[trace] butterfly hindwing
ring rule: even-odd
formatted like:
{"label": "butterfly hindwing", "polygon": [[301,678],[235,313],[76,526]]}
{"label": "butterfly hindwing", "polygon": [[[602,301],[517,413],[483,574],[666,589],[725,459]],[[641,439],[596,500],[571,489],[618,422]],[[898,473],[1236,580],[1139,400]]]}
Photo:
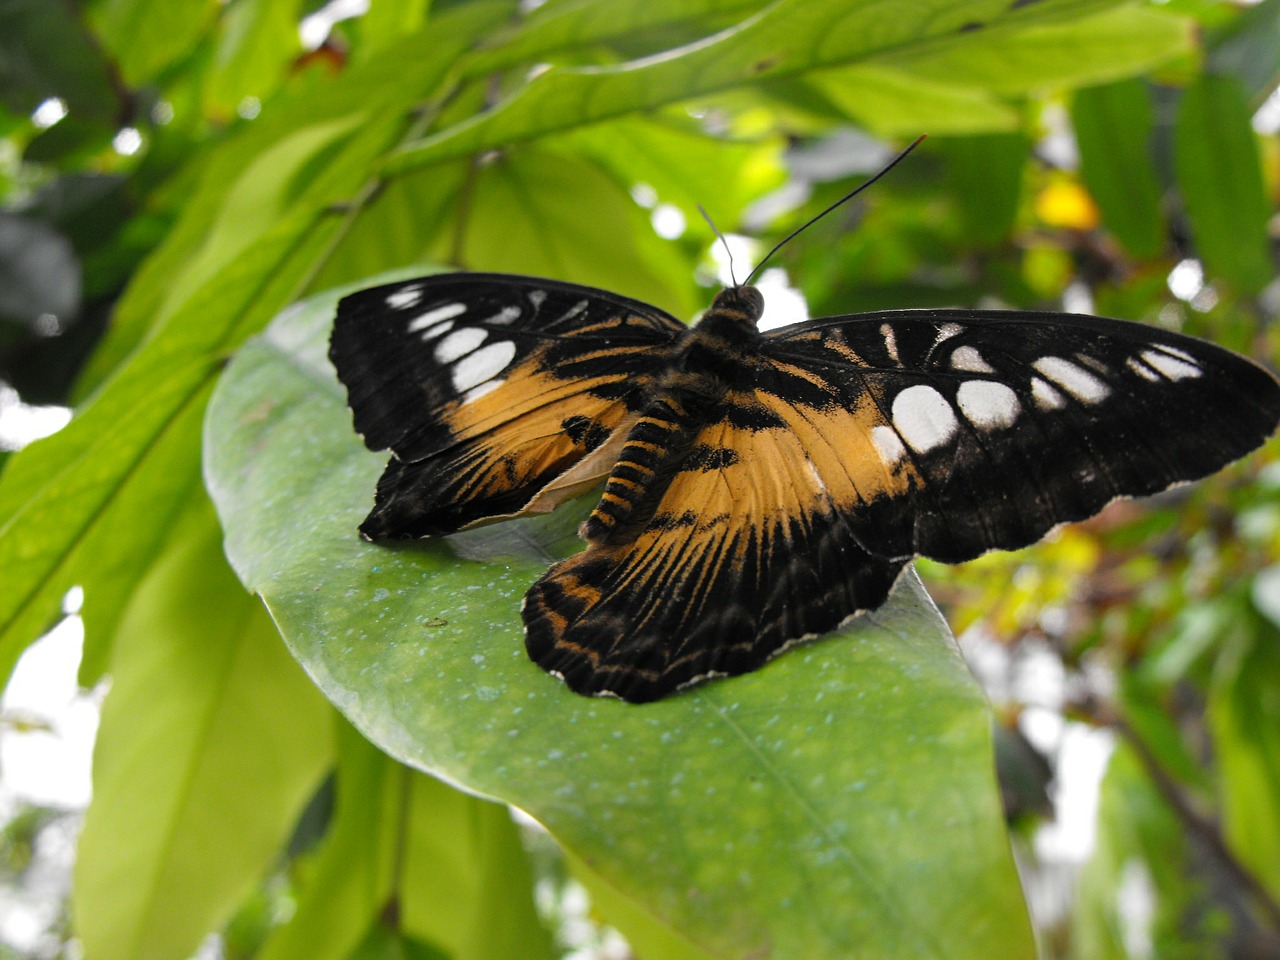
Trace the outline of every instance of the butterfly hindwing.
{"label": "butterfly hindwing", "polygon": [[[579,693],[614,695],[633,702],[653,700],[710,676],[734,675],[753,670],[794,643],[831,630],[855,614],[882,604],[905,564],[869,555],[835,511],[798,435],[785,429],[749,425],[762,413],[749,393],[722,397],[713,410],[650,409],[633,430],[592,521],[611,520],[610,489],[624,499],[633,480],[649,471],[649,478],[618,525],[587,521],[588,550],[553,566],[528,592],[523,608],[528,652],[536,663],[557,674]],[[668,434],[657,455],[653,453],[655,434]],[[656,422],[649,436],[643,429],[650,417]]]}
{"label": "butterfly hindwing", "polygon": [[1090,317],[1010,311],[915,310],[815,320],[764,334],[763,352],[778,363],[796,365],[829,385],[835,408],[875,413],[850,419],[846,428],[867,433],[881,465],[900,480],[873,497],[845,499],[845,512],[865,547],[880,556],[902,558],[920,555],[950,562],[968,560],[990,549],[1014,549],[1035,542],[1056,525],[1090,516],[1115,497],[1144,495],[1208,475],[1263,443],[1280,418],[1280,391],[1273,376],[1251,362],[1210,343],[1133,323]]}
{"label": "butterfly hindwing", "polygon": [[360,530],[371,539],[416,537],[452,532],[477,522],[547,508],[607,472],[609,440],[619,434],[669,346],[687,327],[652,306],[587,287],[508,275],[443,274],[363,290],[341,300],[329,353],[348,391],[356,428],[371,449],[388,449],[394,454],[378,486],[375,506]]}

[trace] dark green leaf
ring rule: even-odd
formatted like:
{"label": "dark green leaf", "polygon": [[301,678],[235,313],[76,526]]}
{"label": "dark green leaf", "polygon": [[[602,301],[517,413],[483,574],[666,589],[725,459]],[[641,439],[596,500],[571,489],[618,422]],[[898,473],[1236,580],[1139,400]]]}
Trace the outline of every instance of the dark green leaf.
{"label": "dark green leaf", "polygon": [[78,845],[74,902],[76,928],[87,955],[122,959],[190,956],[210,929],[219,926],[257,883],[283,847],[302,808],[331,761],[330,709],[285,652],[259,601],[244,592],[226,566],[220,548],[217,526],[206,503],[182,528],[184,536],[141,585],[123,623],[112,661],[112,687],[103,711],[94,764],[94,795]]}
{"label": "dark green leaf", "polygon": [[1236,855],[1276,898],[1280,900],[1280,628],[1251,608],[1247,592],[1234,590],[1235,618],[1222,656],[1216,668],[1206,710],[1219,769],[1224,836]]}
{"label": "dark green leaf", "polygon": [[1080,175],[1098,206],[1105,225],[1131,254],[1142,259],[1156,257],[1165,247],[1165,230],[1161,204],[1162,189],[1156,174],[1153,152],[1154,112],[1146,83],[1132,79],[1077,91],[1071,113],[1080,155]]}
{"label": "dark green leaf", "polygon": [[[873,61],[906,68],[917,75],[948,83],[962,66],[975,83],[985,79],[997,84],[1012,69],[1004,60],[987,70],[973,63],[972,45],[985,52],[997,40],[1007,52],[1006,61],[1015,57],[1021,39],[1030,35],[1050,45],[1061,36],[1033,32],[1112,6],[1105,0],[1048,0],[1009,11],[1006,4],[985,0],[904,4],[884,2],[861,3],[783,0],[710,39],[643,61],[602,68],[554,69],[538,75],[494,109],[401,151],[388,163],[391,170],[401,170],[440,159],[471,154],[561,130],[750,83],[764,77],[785,77],[801,72]],[[1129,29],[1111,39],[1108,53],[1146,51],[1150,56],[1165,57],[1170,53],[1168,30],[1154,29],[1154,20],[1128,18]],[[1061,81],[1081,53],[1078,49],[1073,57],[1055,55],[1048,60],[1040,82]],[[1010,87],[1024,91],[1035,56],[1018,60]],[[1178,27],[1179,44],[1185,41],[1185,28]],[[1116,21],[1100,25],[1114,31]],[[1182,22],[1160,17],[1161,24]]]}
{"label": "dark green leaf", "polygon": [[324,960],[367,955],[373,944],[401,943],[412,957],[425,950],[457,960],[537,960],[551,956],[550,940],[532,905],[532,880],[518,832],[506,808],[462,793],[387,758],[344,723],[339,730],[338,800],[334,819],[307,879],[292,921],[275,932],[265,946],[260,960]]}
{"label": "dark green leaf", "polygon": [[69,112],[81,119],[110,123],[118,121],[121,106],[109,63],[77,18],[74,4],[42,0],[6,0],[0,7],[0,102],[15,112],[27,114],[46,98],[57,96],[65,101]]}
{"label": "dark green leaf", "polygon": [[1210,278],[1222,278],[1247,293],[1259,292],[1273,277],[1267,223],[1270,213],[1261,173],[1257,141],[1251,125],[1251,111],[1238,80],[1203,74],[1185,91],[1178,111],[1175,133],[1175,172],[1193,239]]}
{"label": "dark green leaf", "polygon": [[1023,176],[1030,150],[1027,138],[1021,132],[983,136],[944,138],[930,142],[932,148],[941,153],[947,165],[953,201],[959,210],[966,238],[981,244],[997,244],[1011,235],[1022,191]]}
{"label": "dark green leaf", "polygon": [[99,35],[116,62],[127,84],[136,88],[155,80],[158,74],[179,59],[191,53],[214,22],[222,5],[215,0],[106,0],[96,9]]}

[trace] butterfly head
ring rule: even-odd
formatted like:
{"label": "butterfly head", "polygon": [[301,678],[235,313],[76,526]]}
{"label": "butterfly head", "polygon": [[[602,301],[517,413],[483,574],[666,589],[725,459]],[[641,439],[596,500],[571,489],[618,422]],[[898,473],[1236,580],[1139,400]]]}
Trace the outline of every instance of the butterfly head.
{"label": "butterfly head", "polygon": [[718,324],[732,324],[741,326],[750,332],[754,332],[764,310],[764,299],[758,288],[748,285],[735,285],[722,290],[715,298],[711,307],[704,316],[703,324],[715,317]]}

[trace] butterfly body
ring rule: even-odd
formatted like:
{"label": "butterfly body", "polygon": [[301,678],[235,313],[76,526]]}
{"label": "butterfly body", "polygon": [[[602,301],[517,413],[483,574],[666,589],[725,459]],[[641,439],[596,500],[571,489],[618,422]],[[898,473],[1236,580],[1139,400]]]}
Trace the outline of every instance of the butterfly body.
{"label": "butterfly body", "polygon": [[330,351],[367,444],[393,453],[361,532],[371,540],[440,535],[507,516],[541,512],[604,480],[600,501],[580,530],[587,549],[554,565],[530,589],[521,608],[530,657],[579,692],[650,701],[711,676],[739,674],[882,603],[908,561],[918,555],[953,562],[1034,542],[1056,525],[1090,516],[1115,497],[1144,495],[1206,475],[1261,444],[1280,421],[1280,384],[1245,358],[1197,340],[1121,321],[1014,311],[910,310],[824,318],[761,333],[762,298],[751,286],[726,289],[692,329],[647,304],[577,285],[495,274],[445,274],[366,290],[342,300]]}

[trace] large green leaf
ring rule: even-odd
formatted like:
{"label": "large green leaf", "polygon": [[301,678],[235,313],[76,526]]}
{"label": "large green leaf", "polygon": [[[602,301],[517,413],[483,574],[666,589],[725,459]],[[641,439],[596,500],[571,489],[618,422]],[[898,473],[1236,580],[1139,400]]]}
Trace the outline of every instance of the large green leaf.
{"label": "large green leaf", "polygon": [[531,664],[523,653],[517,608],[523,592],[552,556],[574,550],[576,508],[397,550],[363,543],[354,535],[384,460],[361,447],[324,353],[336,294],[328,294],[286,312],[229,366],[211,403],[206,431],[206,479],[226,529],[228,554],[246,586],[263,596],[291,649],[334,703],[371,739],[393,755],[469,790],[513,803],[537,817],[593,874],[654,923],[671,929],[712,956],[1031,957],[1034,952],[993,784],[988,710],[935,609],[912,577],[886,606],[836,636],[785,655],[761,671],[642,707],[579,697]]}
{"label": "large green leaf", "polygon": [[1178,111],[1175,130],[1175,172],[1195,245],[1210,275],[1224,278],[1245,293],[1257,293],[1274,278],[1267,224],[1271,213],[1262,176],[1257,140],[1251,125],[1251,110],[1239,80],[1206,74],[1199,76],[1183,95]]}
{"label": "large green leaf", "polygon": [[487,49],[471,57],[464,67],[468,74],[477,76],[522,63],[535,62],[570,48],[591,49],[596,45],[628,40],[647,31],[677,28],[692,29],[704,35],[725,25],[726,20],[745,17],[765,5],[765,0],[568,0],[563,2],[545,4],[533,9],[524,21],[510,29]]}
{"label": "large green leaf", "polygon": [[1153,163],[1155,115],[1147,84],[1137,78],[1077,91],[1070,113],[1079,149],[1081,177],[1097,203],[1105,224],[1130,253],[1143,259],[1159,255],[1165,244],[1164,216],[1161,209],[1162,189]]}
{"label": "large green leaf", "polygon": [[[1014,92],[1082,77],[1116,76],[1166,57],[1186,44],[1187,30],[1182,21],[1153,14],[1097,20],[1086,15],[1117,6],[1105,0],[1044,0],[1031,6],[981,0],[919,2],[778,0],[762,11],[703,41],[654,57],[615,66],[555,69],[540,73],[495,108],[405,148],[388,162],[393,171],[502,146],[554,132],[755,82],[761,78],[782,78],[813,70],[878,63],[907,70],[920,78],[953,83],[957,72],[969,83]],[[1090,53],[1090,41],[1107,43],[1105,49]],[[1029,56],[1020,51],[1024,39],[1035,48]]]}
{"label": "large green leaf", "polygon": [[104,707],[95,753],[94,795],[78,845],[74,898],[76,929],[88,957],[136,960],[190,956],[208,931],[224,922],[275,861],[332,757],[331,710],[284,652],[258,600],[243,593],[221,555],[217,525],[206,502],[182,529],[183,536],[141,585],[123,623],[112,663],[113,685]]}

